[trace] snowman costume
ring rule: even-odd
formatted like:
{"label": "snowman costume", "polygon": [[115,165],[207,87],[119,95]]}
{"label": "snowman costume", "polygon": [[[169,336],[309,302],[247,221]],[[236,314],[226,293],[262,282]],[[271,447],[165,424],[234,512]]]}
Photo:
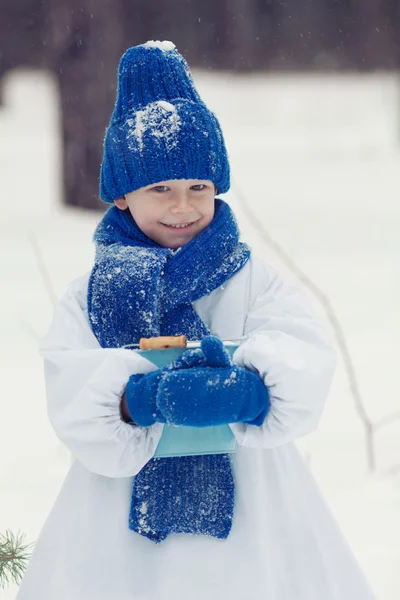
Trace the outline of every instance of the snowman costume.
{"label": "snowman costume", "polygon": [[[121,421],[120,399],[132,375],[154,372],[154,365],[131,349],[101,345],[93,330],[88,307],[89,273],[73,282],[56,309],[52,325],[40,347],[44,359],[49,418],[58,436],[75,458],[39,538],[16,599],[21,600],[110,600],[205,600],[373,600],[373,595],[293,441],[317,428],[329,392],[336,360],[332,344],[301,291],[274,269],[252,255],[241,268],[222,284],[193,302],[191,306],[207,331],[223,340],[243,340],[233,358],[235,364],[258,374],[269,391],[270,409],[262,424],[230,423],[238,447],[230,459],[235,488],[234,515],[231,529],[225,540],[207,535],[172,533],[159,544],[127,527],[135,479],[152,459],[165,426],[159,422],[143,427]],[[101,197],[107,202],[150,183],[171,179],[211,179],[221,193],[229,188],[229,166],[219,123],[201,101],[193,85],[187,65],[172,44],[152,42],[129,50],[121,61],[119,71],[119,95],[106,137],[101,179]],[[151,157],[170,153],[177,160],[155,162]],[[200,152],[202,160],[187,160]],[[151,169],[143,170],[142,164],[151,164]]]}

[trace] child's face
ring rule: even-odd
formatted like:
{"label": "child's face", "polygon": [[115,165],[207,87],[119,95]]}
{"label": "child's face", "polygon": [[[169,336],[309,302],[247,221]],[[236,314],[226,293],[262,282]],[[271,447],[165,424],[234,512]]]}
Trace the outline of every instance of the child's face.
{"label": "child's face", "polygon": [[129,208],[132,216],[141,230],[151,239],[162,247],[176,249],[188,243],[210,224],[214,216],[215,185],[209,180],[169,180],[150,185],[125,195],[125,197],[115,200],[115,204],[122,210]]}

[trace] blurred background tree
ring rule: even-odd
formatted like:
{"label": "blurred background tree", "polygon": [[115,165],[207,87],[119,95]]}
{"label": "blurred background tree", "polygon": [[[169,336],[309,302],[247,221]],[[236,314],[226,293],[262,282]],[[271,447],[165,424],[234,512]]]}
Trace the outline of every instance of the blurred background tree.
{"label": "blurred background tree", "polygon": [[162,0],[116,0],[107,3],[89,0],[2,0],[0,24],[0,77],[12,68],[23,67],[46,68],[58,79],[62,112],[62,131],[64,146],[64,199],[68,204],[88,208],[103,207],[98,198],[98,178],[102,152],[102,141],[115,99],[116,69],[120,55],[128,47],[152,39],[171,39],[185,56],[192,67],[227,69],[238,71],[267,70],[281,71],[296,70],[347,70],[398,69],[400,65],[399,37],[400,25],[400,0]]}

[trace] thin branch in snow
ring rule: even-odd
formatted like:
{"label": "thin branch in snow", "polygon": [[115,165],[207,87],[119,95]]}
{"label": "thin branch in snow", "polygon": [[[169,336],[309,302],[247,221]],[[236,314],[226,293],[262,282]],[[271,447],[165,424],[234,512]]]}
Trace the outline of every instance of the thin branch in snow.
{"label": "thin branch in snow", "polygon": [[249,222],[265,242],[280,258],[288,268],[318,299],[332,327],[341,354],[354,403],[357,413],[364,426],[366,437],[367,464],[370,471],[374,471],[376,467],[376,461],[374,443],[374,435],[377,430],[392,422],[400,417],[400,411],[382,418],[374,424],[367,412],[358,382],[356,372],[343,329],[337,316],[328,298],[309,276],[307,276],[281,246],[274,239],[256,216],[251,210],[242,191],[235,181],[234,187],[238,200],[245,215]]}
{"label": "thin branch in snow", "polygon": [[374,423],[373,428],[375,432],[382,428],[383,427],[392,423],[397,420],[400,420],[400,411],[397,411],[382,418],[376,422]]}
{"label": "thin branch in snow", "polygon": [[42,253],[39,245],[33,232],[28,235],[28,240],[31,246],[35,256],[40,275],[48,296],[53,308],[56,306],[58,299],[48,270]]}
{"label": "thin branch in snow", "polygon": [[20,319],[20,323],[25,332],[26,332],[31,339],[35,341],[35,343],[39,342],[40,341],[40,337],[36,330],[34,328],[31,323],[30,323],[22,317]]}

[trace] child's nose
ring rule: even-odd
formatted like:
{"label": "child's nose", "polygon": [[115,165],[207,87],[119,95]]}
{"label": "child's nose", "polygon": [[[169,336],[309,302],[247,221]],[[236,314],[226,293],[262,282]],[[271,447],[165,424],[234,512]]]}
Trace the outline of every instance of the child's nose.
{"label": "child's nose", "polygon": [[186,195],[187,194],[177,194],[174,199],[175,200],[172,209],[171,209],[174,213],[179,214],[185,214],[190,212],[191,211],[191,207],[188,199]]}

